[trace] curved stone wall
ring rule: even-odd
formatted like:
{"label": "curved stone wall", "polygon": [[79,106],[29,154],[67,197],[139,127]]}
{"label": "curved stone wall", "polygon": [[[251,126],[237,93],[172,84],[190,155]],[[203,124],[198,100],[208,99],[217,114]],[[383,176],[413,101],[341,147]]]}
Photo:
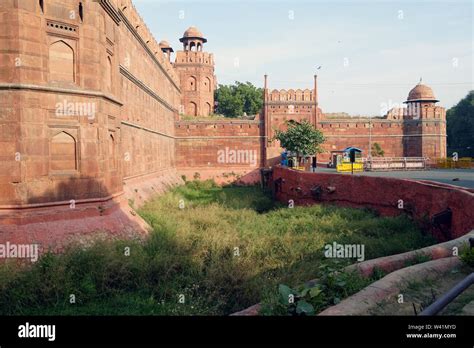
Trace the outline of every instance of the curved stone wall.
{"label": "curved stone wall", "polygon": [[271,182],[276,199],[285,203],[292,199],[297,204],[307,205],[321,203],[332,203],[345,206],[373,209],[383,215],[397,215],[405,213],[413,218],[424,229],[431,232],[439,241],[444,241],[459,237],[471,231],[474,227],[474,193],[462,188],[425,181],[351,175],[312,173],[296,171],[288,168],[274,167]]}

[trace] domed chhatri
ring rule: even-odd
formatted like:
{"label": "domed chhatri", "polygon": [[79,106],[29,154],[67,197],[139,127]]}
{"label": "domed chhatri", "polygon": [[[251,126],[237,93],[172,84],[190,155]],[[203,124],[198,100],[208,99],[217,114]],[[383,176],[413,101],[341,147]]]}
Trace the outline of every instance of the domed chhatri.
{"label": "domed chhatri", "polygon": [[171,47],[168,41],[164,40],[161,40],[159,44],[160,48],[171,48]]}
{"label": "domed chhatri", "polygon": [[191,39],[198,39],[203,40],[201,41],[205,43],[208,41],[204,37],[200,30],[196,27],[195,26],[191,26],[184,32],[183,36],[180,40],[180,42]]}
{"label": "domed chhatri", "polygon": [[203,35],[200,30],[195,27],[196,26],[191,26],[184,32],[183,37],[178,40],[183,43],[183,47],[184,51],[191,51],[193,50],[202,51],[204,43],[208,42],[207,41],[207,40]]}
{"label": "domed chhatri", "polygon": [[428,86],[421,83],[421,80],[409,93],[407,100],[407,102],[433,102],[435,103],[440,101],[436,99],[432,89]]}
{"label": "domed chhatri", "polygon": [[160,40],[159,46],[161,50],[168,59],[168,61],[171,61],[171,55],[174,51],[172,47],[170,45],[168,41],[164,40],[162,40],[161,42]]}

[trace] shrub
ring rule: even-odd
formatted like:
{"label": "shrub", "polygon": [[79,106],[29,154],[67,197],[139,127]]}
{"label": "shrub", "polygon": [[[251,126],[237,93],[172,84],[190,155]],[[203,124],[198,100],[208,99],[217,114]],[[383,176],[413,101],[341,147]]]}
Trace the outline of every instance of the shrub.
{"label": "shrub", "polygon": [[470,248],[470,246],[466,245],[462,247],[460,251],[460,258],[463,263],[470,267],[474,267],[474,248]]}

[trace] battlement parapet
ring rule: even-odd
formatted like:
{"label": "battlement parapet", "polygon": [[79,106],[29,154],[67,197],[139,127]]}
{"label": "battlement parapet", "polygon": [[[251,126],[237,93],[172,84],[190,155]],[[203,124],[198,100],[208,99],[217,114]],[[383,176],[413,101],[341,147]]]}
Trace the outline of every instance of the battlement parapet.
{"label": "battlement parapet", "polygon": [[267,102],[289,102],[293,103],[304,102],[314,102],[315,98],[314,91],[308,89],[300,90],[302,89],[292,90],[294,89],[284,90],[286,89],[278,90],[275,89],[268,93],[268,97]]}
{"label": "battlement parapet", "polygon": [[115,8],[117,8],[122,18],[125,18],[131,26],[131,30],[133,29],[143,41],[171,78],[179,85],[179,78],[177,74],[174,70],[169,60],[162,51],[157,41],[133,4],[132,0],[104,0],[111,2]]}
{"label": "battlement parapet", "polygon": [[203,64],[212,67],[214,66],[214,57],[212,53],[205,52],[199,51],[176,51],[176,57],[175,64]]}

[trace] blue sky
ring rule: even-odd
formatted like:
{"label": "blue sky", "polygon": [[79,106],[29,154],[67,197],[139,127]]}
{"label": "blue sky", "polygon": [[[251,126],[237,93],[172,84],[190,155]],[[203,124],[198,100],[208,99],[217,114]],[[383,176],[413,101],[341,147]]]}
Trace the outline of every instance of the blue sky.
{"label": "blue sky", "polygon": [[263,74],[269,74],[269,88],[311,88],[317,65],[323,67],[318,71],[320,104],[324,112],[347,112],[354,115],[379,115],[386,106],[396,106],[406,100],[409,91],[422,77],[424,83],[432,87],[442,106],[452,107],[473,88],[473,2],[469,0],[417,1],[346,1],[294,0],[290,1],[254,0],[198,0],[194,1],[134,0],[135,6],[157,40],[167,39],[176,51],[183,46],[178,40],[190,25],[197,26],[208,40],[204,47],[206,51],[214,53],[216,64],[216,74],[219,83],[226,84],[236,81],[249,81],[258,86],[263,87]]}

